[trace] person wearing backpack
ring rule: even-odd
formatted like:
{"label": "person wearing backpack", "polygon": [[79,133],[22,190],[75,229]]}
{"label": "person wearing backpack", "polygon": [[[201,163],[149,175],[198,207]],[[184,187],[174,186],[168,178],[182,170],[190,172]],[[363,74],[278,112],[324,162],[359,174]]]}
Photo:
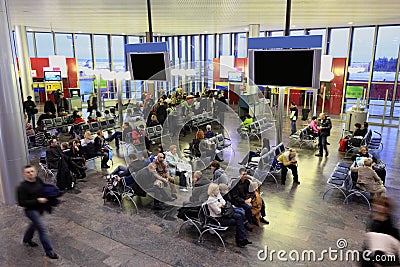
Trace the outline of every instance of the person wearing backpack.
{"label": "person wearing backpack", "polygon": [[297,132],[296,124],[298,117],[298,109],[295,103],[296,102],[291,102],[290,107],[290,113],[291,131],[291,135],[292,135]]}
{"label": "person wearing backpack", "polygon": [[31,165],[26,165],[23,170],[23,172],[25,179],[19,186],[17,190],[18,203],[20,206],[25,208],[25,215],[31,222],[24,235],[23,240],[24,245],[31,247],[36,247],[39,245],[32,240],[35,230],[37,230],[39,234],[39,238],[45,251],[47,257],[54,259],[58,259],[58,255],[54,251],[50,242],[47,236],[46,230],[41,217],[43,213],[43,205],[49,201],[47,198],[43,197],[43,188],[44,184],[41,178],[37,177],[37,171],[35,167]]}

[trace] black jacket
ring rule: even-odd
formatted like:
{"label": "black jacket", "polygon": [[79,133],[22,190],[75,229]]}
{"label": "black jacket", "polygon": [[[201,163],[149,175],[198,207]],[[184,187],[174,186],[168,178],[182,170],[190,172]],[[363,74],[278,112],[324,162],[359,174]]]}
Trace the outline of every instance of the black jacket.
{"label": "black jacket", "polygon": [[236,184],[230,191],[229,193],[232,201],[232,204],[236,206],[241,206],[241,204],[243,204],[247,198],[251,193],[249,191],[250,185],[250,181],[247,179],[243,182],[239,180]]}
{"label": "black jacket", "polygon": [[330,131],[332,127],[331,121],[329,117],[325,117],[325,119],[321,120],[320,118],[318,121],[318,126],[321,127],[322,127],[319,132],[320,135],[323,136],[330,136]]}
{"label": "black jacket", "polygon": [[47,100],[45,103],[44,108],[44,113],[51,112],[52,114],[56,114],[56,109],[54,104],[51,100]]}
{"label": "black jacket", "polygon": [[23,104],[23,108],[26,113],[32,113],[34,108],[36,107],[35,103],[31,100],[26,100]]}
{"label": "black jacket", "polygon": [[67,112],[69,112],[69,107],[68,100],[65,98],[60,99],[62,98],[60,98],[57,104],[57,112],[60,112],[61,108],[65,108],[63,109]]}
{"label": "black jacket", "polygon": [[36,181],[34,182],[23,181],[18,187],[17,190],[18,205],[25,208],[25,210],[36,210],[42,212],[42,206],[37,200],[37,198],[40,198],[42,193],[43,181],[38,177],[36,177]]}
{"label": "black jacket", "polygon": [[60,146],[51,147],[51,145],[46,151],[46,159],[47,165],[49,169],[57,169],[59,168],[59,164],[62,158],[63,158],[63,154],[61,149]]}

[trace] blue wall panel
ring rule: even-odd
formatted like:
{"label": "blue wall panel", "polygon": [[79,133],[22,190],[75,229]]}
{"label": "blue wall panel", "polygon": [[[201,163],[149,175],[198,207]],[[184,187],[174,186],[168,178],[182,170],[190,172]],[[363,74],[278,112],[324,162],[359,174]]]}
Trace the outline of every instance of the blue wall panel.
{"label": "blue wall panel", "polygon": [[126,44],[125,47],[125,53],[139,53],[158,52],[167,52],[167,42],[160,42],[156,43],[148,43],[130,44]]}
{"label": "blue wall panel", "polygon": [[288,49],[293,48],[297,49],[318,48],[322,48],[322,35],[311,35],[307,36],[292,36],[274,37],[270,37],[248,38],[248,49],[254,49],[252,50],[261,49]]}

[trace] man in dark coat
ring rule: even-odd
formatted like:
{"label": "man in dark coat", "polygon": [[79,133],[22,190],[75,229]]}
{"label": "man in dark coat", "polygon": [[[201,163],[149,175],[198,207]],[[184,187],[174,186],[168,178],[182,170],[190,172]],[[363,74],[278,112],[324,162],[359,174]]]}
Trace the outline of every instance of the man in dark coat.
{"label": "man in dark coat", "polygon": [[70,109],[69,104],[66,98],[65,99],[63,94],[60,94],[60,98],[57,104],[57,112],[60,113],[61,109],[64,109],[65,113],[66,111],[68,114]]}
{"label": "man in dark coat", "polygon": [[42,197],[43,182],[37,175],[37,171],[35,167],[30,165],[24,167],[23,172],[26,180],[21,183],[17,190],[18,202],[19,205],[25,208],[25,215],[32,221],[25,233],[23,239],[23,243],[27,246],[33,247],[37,247],[39,245],[32,240],[35,230],[38,231],[40,240],[47,256],[52,259],[58,259],[58,255],[54,251],[50,242],[47,236],[46,229],[42,221],[41,216],[43,212],[42,205],[49,201],[47,198]]}
{"label": "man in dark coat", "polygon": [[23,104],[23,109],[27,114],[28,119],[28,123],[31,123],[32,120],[32,124],[33,128],[37,128],[35,126],[35,114],[37,113],[37,109],[35,104],[32,100],[32,96],[28,96],[26,101]]}
{"label": "man in dark coat", "polygon": [[320,113],[317,128],[319,131],[319,153],[314,156],[322,157],[323,155],[323,151],[324,149],[326,158],[329,154],[327,147],[328,142],[327,141],[327,137],[330,136],[330,132],[332,127],[332,124],[330,118],[325,115],[325,113]]}

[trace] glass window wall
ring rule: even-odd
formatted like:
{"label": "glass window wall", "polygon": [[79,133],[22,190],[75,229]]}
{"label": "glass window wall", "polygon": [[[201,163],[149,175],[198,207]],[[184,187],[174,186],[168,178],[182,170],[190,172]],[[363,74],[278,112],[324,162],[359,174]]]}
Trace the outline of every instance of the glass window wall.
{"label": "glass window wall", "polygon": [[34,44],[33,32],[27,32],[27,38],[29,54],[30,57],[36,57],[35,45]]}
{"label": "glass window wall", "polygon": [[364,27],[362,28],[355,28],[353,34],[353,39],[349,66],[348,70],[349,74],[349,80],[368,81],[370,72],[371,62],[371,58],[373,46],[374,34],[374,27]]}
{"label": "glass window wall", "polygon": [[80,75],[81,76],[86,75],[85,70],[88,69],[93,69],[93,61],[91,45],[91,39],[89,34],[76,34],[75,44],[76,46],[76,55],[78,63],[78,68]]}
{"label": "glass window wall", "polygon": [[221,51],[220,55],[223,56],[230,56],[231,54],[231,35],[229,34],[222,34],[220,39],[221,43],[220,42]]}
{"label": "glass window wall", "polygon": [[94,35],[94,42],[95,68],[98,69],[110,69],[109,47],[108,36],[106,35]]}
{"label": "glass window wall", "polygon": [[392,82],[395,80],[395,76],[397,65],[399,48],[400,32],[400,26],[390,26],[386,27],[380,27],[378,33],[374,66],[373,73],[373,81],[388,82]]}
{"label": "glass window wall", "polygon": [[113,64],[113,70],[117,72],[122,72],[126,70],[125,62],[124,43],[124,36],[112,36],[111,39],[111,49]]}
{"label": "glass window wall", "polygon": [[48,58],[48,56],[54,55],[54,49],[53,38],[52,33],[36,32],[38,33],[35,33],[36,44],[37,52],[37,57],[42,58]]}
{"label": "glass window wall", "polygon": [[62,33],[56,33],[55,36],[56,45],[57,55],[61,55],[66,57],[67,58],[72,58],[74,57],[73,46],[73,39],[72,34]]}
{"label": "glass window wall", "polygon": [[331,29],[329,42],[328,47],[328,54],[335,58],[343,58],[347,57],[348,51],[349,29],[350,28],[341,28],[339,29]]}
{"label": "glass window wall", "polygon": [[236,34],[237,53],[237,57],[240,58],[246,58],[247,56],[247,34],[245,33],[238,33],[240,34]]}

